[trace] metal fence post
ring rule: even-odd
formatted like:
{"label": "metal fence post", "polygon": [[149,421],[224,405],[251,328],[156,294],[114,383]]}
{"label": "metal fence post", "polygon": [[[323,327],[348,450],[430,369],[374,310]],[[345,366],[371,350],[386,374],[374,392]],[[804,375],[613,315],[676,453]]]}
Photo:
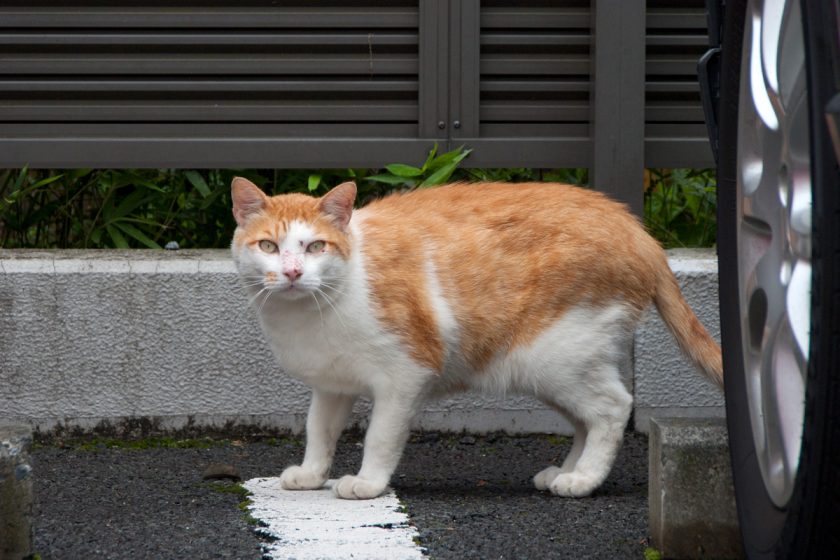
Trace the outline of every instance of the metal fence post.
{"label": "metal fence post", "polygon": [[418,132],[421,139],[436,139],[440,145],[441,151],[445,151],[449,134],[448,103],[449,27],[448,0],[420,0],[418,33],[419,49],[419,83]]}
{"label": "metal fence post", "polygon": [[643,202],[645,82],[645,0],[593,0],[592,69],[591,135],[593,151],[589,182],[598,189],[627,204],[639,216],[643,211]]}
{"label": "metal fence post", "polygon": [[[450,17],[451,57],[449,78],[450,82],[450,121],[451,125],[450,136],[452,143],[460,145],[459,138],[479,138],[480,74],[480,0],[461,0],[450,5]],[[458,147],[454,144],[451,148]]]}

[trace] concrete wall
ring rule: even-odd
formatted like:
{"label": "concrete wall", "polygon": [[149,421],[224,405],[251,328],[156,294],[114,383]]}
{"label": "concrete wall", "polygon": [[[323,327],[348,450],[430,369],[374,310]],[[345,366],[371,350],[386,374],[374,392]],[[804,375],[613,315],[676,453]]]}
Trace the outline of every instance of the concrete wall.
{"label": "concrete wall", "polygon": [[[42,431],[61,425],[91,428],[104,419],[113,422],[130,417],[154,418],[164,428],[180,428],[190,423],[219,426],[229,422],[302,430],[308,403],[308,389],[284,375],[275,364],[243,295],[227,251],[0,251],[0,420],[23,421]],[[640,328],[635,345],[635,388],[639,428],[644,428],[652,411],[666,408],[669,415],[721,414],[723,398],[685,363],[654,311]],[[570,426],[555,413],[532,399],[513,397],[503,399],[472,395],[429,404],[417,422],[417,428],[482,431],[503,429],[512,432],[568,431]],[[671,262],[701,320],[717,333],[716,259],[710,251],[673,252]],[[358,404],[356,421],[363,424],[367,403]]]}

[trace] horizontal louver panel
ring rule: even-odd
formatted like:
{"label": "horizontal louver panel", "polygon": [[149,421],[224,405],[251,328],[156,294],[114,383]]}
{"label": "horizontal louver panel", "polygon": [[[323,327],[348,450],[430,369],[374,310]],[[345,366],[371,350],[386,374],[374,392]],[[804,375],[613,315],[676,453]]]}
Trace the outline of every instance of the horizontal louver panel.
{"label": "horizontal louver panel", "polygon": [[[239,2],[204,0],[110,2],[43,0],[0,3],[0,123],[111,123],[159,123],[183,131],[186,124],[239,123],[240,133],[247,137],[249,122],[259,137],[258,126],[272,122],[278,132],[296,123],[312,123],[312,128],[299,127],[301,135],[342,135],[340,128],[364,125],[371,136],[416,135],[418,112],[418,32],[419,10],[417,0],[392,1],[384,8],[375,0],[292,1],[274,0]],[[130,137],[132,127],[114,131]],[[192,126],[189,133],[201,134],[202,127]]]}
{"label": "horizontal louver panel", "polygon": [[591,21],[589,2],[518,2],[514,0],[482,0],[481,5],[480,30],[480,128],[482,136],[505,137],[535,136],[540,137],[577,137],[588,132],[579,125],[589,122]]}
{"label": "horizontal louver panel", "polygon": [[416,6],[409,2],[389,1],[386,7],[375,1],[361,2],[355,0],[324,2],[269,0],[253,2],[215,1],[190,2],[185,0],[168,2],[109,2],[82,1],[34,0],[3,2],[0,6],[0,27],[17,28],[104,28],[109,29],[126,27],[195,28],[246,27],[251,28],[283,27],[292,29],[312,27],[345,29],[349,27],[382,28],[417,28],[418,16]]}
{"label": "horizontal louver panel", "polygon": [[[649,166],[659,166],[665,162],[671,162],[669,166],[701,166],[713,164],[708,146],[697,80],[697,62],[708,48],[704,0],[648,0],[646,20],[646,80],[645,87],[646,159]],[[684,146],[683,153],[690,157],[677,154],[678,146]]]}

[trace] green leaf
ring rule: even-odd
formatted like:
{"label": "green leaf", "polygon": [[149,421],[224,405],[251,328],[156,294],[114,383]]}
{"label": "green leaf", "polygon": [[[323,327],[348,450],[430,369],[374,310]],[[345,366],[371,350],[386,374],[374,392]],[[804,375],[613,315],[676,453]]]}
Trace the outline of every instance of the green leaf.
{"label": "green leaf", "polygon": [[54,182],[64,177],[64,174],[60,174],[45,178],[33,184],[28,188],[36,189]]}
{"label": "green leaf", "polygon": [[121,201],[114,211],[109,213],[108,217],[108,221],[115,221],[129,214],[139,207],[148,202],[154,198],[147,195],[147,192],[138,189],[126,197]]}
{"label": "green leaf", "polygon": [[391,175],[381,174],[383,175],[375,175],[366,177],[367,180],[379,182],[388,184],[393,185],[405,185],[412,186],[417,183],[413,179],[409,179]]}
{"label": "green leaf", "polygon": [[391,164],[384,166],[388,171],[394,175],[405,178],[417,177],[424,173],[424,169],[398,163],[396,164]]}
{"label": "green leaf", "polygon": [[322,175],[318,174],[312,174],[308,176],[308,188],[309,192],[313,192],[317,190],[317,189],[321,183]]}
{"label": "green leaf", "polygon": [[125,233],[149,248],[156,249],[161,249],[160,245],[148,237],[141,231],[128,223],[122,222],[118,222],[114,225]]}
{"label": "green leaf", "polygon": [[458,166],[458,161],[454,161],[436,171],[420,183],[419,187],[421,188],[443,184],[447,181]]}
{"label": "green leaf", "polygon": [[441,155],[433,160],[426,171],[433,171],[450,165],[453,163],[457,164],[469,155],[473,151],[470,149],[464,150],[464,146],[461,147]]}
{"label": "green leaf", "polygon": [[211,195],[211,191],[201,174],[195,171],[189,170],[184,172],[184,174],[187,179],[199,192],[205,198]]}
{"label": "green leaf", "polygon": [[436,142],[433,147],[430,151],[427,158],[422,167],[423,172],[428,171],[429,167],[434,160],[438,149],[438,145]]}
{"label": "green leaf", "polygon": [[114,244],[117,248],[124,249],[128,249],[129,245],[127,241],[117,228],[111,225],[106,225],[106,229]]}
{"label": "green leaf", "polygon": [[41,222],[47,222],[52,215],[60,208],[60,201],[51,201],[34,212],[25,216],[26,217],[18,222],[18,227],[29,227],[33,226],[37,227],[43,223]]}

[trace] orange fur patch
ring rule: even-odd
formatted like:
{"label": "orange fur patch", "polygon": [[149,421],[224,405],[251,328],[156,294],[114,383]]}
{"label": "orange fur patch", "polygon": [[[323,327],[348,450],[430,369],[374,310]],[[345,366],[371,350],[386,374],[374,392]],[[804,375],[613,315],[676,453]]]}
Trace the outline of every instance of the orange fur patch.
{"label": "orange fur patch", "polygon": [[423,363],[443,364],[443,345],[425,286],[425,255],[431,255],[445,296],[459,325],[461,349],[471,367],[479,370],[495,356],[532,341],[568,309],[579,304],[601,305],[620,300],[641,311],[655,294],[655,271],[666,260],[663,251],[625,207],[593,191],[557,184],[531,183],[527,184],[475,184],[453,185],[392,196],[376,201],[363,210],[364,245],[373,295],[384,321],[408,340],[416,355],[424,356]]}

